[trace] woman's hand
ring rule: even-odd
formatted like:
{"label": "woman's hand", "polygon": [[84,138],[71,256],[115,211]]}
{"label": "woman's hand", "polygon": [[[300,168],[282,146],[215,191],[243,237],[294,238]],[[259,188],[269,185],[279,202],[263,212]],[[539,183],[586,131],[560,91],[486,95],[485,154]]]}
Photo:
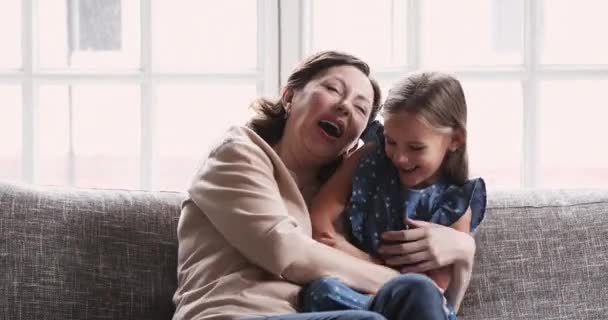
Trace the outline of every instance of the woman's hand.
{"label": "woman's hand", "polygon": [[379,248],[379,252],[387,265],[397,269],[403,273],[410,272],[420,273],[446,266],[457,264],[462,264],[468,266],[472,265],[475,251],[475,242],[470,234],[456,230],[452,228],[428,222],[406,219],[406,224],[414,227],[413,229],[385,232],[382,236],[384,241],[395,244],[384,244]]}
{"label": "woman's hand", "polygon": [[340,234],[336,234],[332,236],[328,234],[324,234],[316,238],[316,240],[326,245],[347,253],[352,256],[359,258],[366,261],[381,265],[384,265],[383,261],[376,257],[371,256],[356,247],[350,243]]}

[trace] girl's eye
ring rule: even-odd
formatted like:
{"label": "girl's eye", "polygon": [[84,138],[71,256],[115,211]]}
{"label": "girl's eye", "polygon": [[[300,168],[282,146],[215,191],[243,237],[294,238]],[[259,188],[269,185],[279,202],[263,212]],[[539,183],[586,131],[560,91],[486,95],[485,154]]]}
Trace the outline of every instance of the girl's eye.
{"label": "girl's eye", "polygon": [[410,149],[413,151],[420,151],[426,148],[425,146],[410,146]]}
{"label": "girl's eye", "polygon": [[367,109],[361,106],[355,106],[362,114],[366,115],[367,113]]}
{"label": "girl's eye", "polygon": [[387,138],[385,138],[385,143],[388,145],[394,145],[396,144],[395,141],[391,140]]}

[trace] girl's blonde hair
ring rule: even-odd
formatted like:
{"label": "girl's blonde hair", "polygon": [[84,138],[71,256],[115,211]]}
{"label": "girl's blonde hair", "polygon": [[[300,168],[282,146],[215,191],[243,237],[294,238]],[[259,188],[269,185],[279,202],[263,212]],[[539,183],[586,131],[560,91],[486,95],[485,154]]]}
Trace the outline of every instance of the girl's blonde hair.
{"label": "girl's blonde hair", "polygon": [[464,140],[463,145],[454,151],[448,151],[442,163],[442,176],[451,183],[460,185],[465,183],[468,178],[468,159],[466,141],[466,127],[467,111],[464,93],[460,82],[452,76],[444,73],[436,72],[418,72],[410,75],[393,86],[388,93],[387,98],[383,106],[382,113],[385,117],[401,112],[408,112],[416,115],[420,120],[441,131],[462,132]]}

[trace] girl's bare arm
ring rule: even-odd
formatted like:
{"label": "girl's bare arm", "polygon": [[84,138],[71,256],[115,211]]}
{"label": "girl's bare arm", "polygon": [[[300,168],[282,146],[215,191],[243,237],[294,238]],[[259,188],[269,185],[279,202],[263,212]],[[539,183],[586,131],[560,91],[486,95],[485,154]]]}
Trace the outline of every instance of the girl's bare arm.
{"label": "girl's bare arm", "polygon": [[352,191],[352,181],[354,173],[362,158],[374,149],[375,145],[371,144],[366,144],[349,156],[326,183],[322,187],[313,201],[310,210],[313,232],[313,236],[316,240],[354,256],[368,261],[377,262],[366,253],[360,250],[346,240],[339,230],[336,230],[335,224],[339,222],[339,218],[344,209]]}

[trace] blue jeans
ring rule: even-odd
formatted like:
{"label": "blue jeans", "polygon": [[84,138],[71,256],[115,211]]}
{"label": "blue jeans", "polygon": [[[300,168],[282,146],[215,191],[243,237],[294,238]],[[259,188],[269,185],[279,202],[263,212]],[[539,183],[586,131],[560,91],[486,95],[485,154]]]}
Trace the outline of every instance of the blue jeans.
{"label": "blue jeans", "polygon": [[404,274],[390,281],[381,288],[375,296],[368,296],[357,292],[333,278],[326,278],[315,281],[303,288],[300,297],[300,303],[303,313],[269,317],[265,319],[274,320],[344,320],[367,319],[379,320],[383,319],[424,320],[438,319],[445,320],[455,319],[455,315],[446,314],[443,307],[444,299],[440,292],[431,279],[425,276],[416,274]]}

